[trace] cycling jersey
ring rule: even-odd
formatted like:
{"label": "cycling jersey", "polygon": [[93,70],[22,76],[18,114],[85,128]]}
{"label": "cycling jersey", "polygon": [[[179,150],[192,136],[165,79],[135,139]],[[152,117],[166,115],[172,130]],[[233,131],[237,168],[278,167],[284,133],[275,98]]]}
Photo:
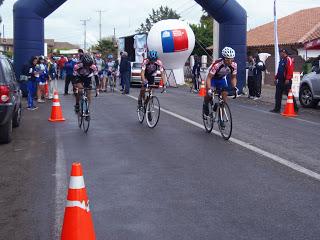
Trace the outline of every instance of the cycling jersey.
{"label": "cycling jersey", "polygon": [[116,71],[115,70],[115,63],[114,61],[110,61],[108,62],[107,62],[106,66],[106,70],[107,76],[111,76],[112,72]]}
{"label": "cycling jersey", "polygon": [[98,73],[97,67],[94,64],[89,67],[84,67],[82,63],[79,63],[74,66],[74,74],[77,83],[82,83],[85,88],[90,88],[91,86],[91,80],[92,76],[97,75]]}
{"label": "cycling jersey", "polygon": [[148,84],[154,84],[154,80],[157,74],[157,71],[164,72],[164,68],[162,62],[159,60],[158,60],[155,62],[150,61],[149,59],[145,59],[142,64],[142,70],[145,71],[145,77],[148,81]]}
{"label": "cycling jersey", "polygon": [[225,65],[223,59],[219,59],[213,63],[209,68],[210,69],[209,71],[212,75],[215,80],[226,78],[228,74],[235,75],[237,74],[237,63],[233,62],[232,62],[231,66],[229,66]]}
{"label": "cycling jersey", "polygon": [[95,59],[96,66],[98,71],[101,76],[102,73],[103,68],[104,70],[105,64],[104,60],[100,58],[101,59],[96,58],[98,59]]}

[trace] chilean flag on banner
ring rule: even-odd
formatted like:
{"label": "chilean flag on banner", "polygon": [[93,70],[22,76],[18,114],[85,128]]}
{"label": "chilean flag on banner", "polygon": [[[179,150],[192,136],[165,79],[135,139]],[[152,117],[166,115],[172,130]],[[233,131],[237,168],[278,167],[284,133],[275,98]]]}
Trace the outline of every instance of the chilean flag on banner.
{"label": "chilean flag on banner", "polygon": [[175,30],[166,30],[161,32],[162,43],[163,53],[168,53],[179,52],[188,50],[188,37],[187,33],[185,29],[177,29]]}

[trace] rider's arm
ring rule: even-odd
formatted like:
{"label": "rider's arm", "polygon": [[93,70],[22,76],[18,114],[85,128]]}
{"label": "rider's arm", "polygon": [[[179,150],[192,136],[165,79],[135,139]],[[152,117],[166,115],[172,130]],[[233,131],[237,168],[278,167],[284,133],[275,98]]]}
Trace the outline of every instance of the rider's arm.
{"label": "rider's arm", "polygon": [[146,82],[145,75],[145,70],[143,69],[141,71],[141,75],[142,85],[143,87],[145,80]]}
{"label": "rider's arm", "polygon": [[233,88],[235,88],[237,84],[237,78],[235,74],[231,76],[231,84]]}
{"label": "rider's arm", "polygon": [[207,89],[211,89],[211,79],[212,81],[213,76],[210,71],[207,76],[206,83]]}

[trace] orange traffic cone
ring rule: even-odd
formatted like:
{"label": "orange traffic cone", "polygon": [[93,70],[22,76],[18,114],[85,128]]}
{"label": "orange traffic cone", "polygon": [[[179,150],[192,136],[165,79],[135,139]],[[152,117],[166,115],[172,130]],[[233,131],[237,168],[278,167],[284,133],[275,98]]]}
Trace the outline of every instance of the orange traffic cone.
{"label": "orange traffic cone", "polygon": [[163,79],[160,79],[159,86],[160,90],[161,89],[165,86],[164,85]]}
{"label": "orange traffic cone", "polygon": [[60,104],[58,93],[56,90],[54,93],[53,103],[52,107],[51,116],[48,120],[52,122],[66,121],[65,120],[65,118],[63,118],[61,105]]}
{"label": "orange traffic cone", "polygon": [[200,87],[199,96],[203,97],[206,96],[206,92],[205,81],[203,80],[202,79]]}
{"label": "orange traffic cone", "polygon": [[290,117],[295,117],[298,115],[295,113],[294,106],[293,97],[294,97],[292,93],[292,91],[290,88],[288,95],[287,101],[284,112],[282,114],[283,116]]}
{"label": "orange traffic cone", "polygon": [[68,192],[66,208],[65,209],[64,219],[61,236],[61,240],[96,240],[93,223],[89,206],[89,201],[88,199],[84,182],[82,168],[80,163],[73,163],[72,166],[71,174]]}

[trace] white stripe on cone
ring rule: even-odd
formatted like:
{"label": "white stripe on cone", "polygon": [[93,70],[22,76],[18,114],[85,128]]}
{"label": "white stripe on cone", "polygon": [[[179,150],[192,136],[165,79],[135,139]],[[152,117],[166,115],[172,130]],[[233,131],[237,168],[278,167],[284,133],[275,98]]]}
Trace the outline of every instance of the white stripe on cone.
{"label": "white stripe on cone", "polygon": [[69,201],[68,199],[66,206],[67,207],[78,207],[88,212],[90,212],[89,204],[89,200],[87,206],[85,202],[86,201],[79,202],[81,201]]}
{"label": "white stripe on cone", "polygon": [[55,94],[53,99],[59,99],[58,95]]}
{"label": "white stripe on cone", "polygon": [[84,180],[83,176],[71,176],[70,178],[69,189],[81,189],[85,188]]}
{"label": "white stripe on cone", "polygon": [[53,105],[51,106],[58,107],[60,106],[60,102],[53,102]]}
{"label": "white stripe on cone", "polygon": [[287,102],[288,103],[292,104],[293,102],[294,104],[293,99],[288,99]]}

